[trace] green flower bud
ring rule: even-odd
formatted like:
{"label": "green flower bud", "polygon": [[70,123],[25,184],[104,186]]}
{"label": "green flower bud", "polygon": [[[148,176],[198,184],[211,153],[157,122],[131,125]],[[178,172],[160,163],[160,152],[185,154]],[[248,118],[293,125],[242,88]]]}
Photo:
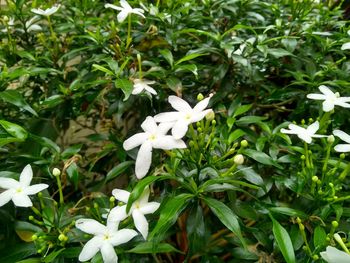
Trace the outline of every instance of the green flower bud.
{"label": "green flower bud", "polygon": [[55,177],[56,177],[60,176],[61,172],[58,168],[54,168],[52,172]]}
{"label": "green flower bud", "polygon": [[332,189],[334,186],[334,184],[333,183],[329,183],[329,185]]}
{"label": "green flower bud", "polygon": [[342,159],[345,159],[345,154],[343,153],[341,154],[340,155],[339,157]]}
{"label": "green flower bud", "polygon": [[248,141],[246,140],[242,140],[241,143],[241,147],[242,147],[246,148],[248,145]]}
{"label": "green flower bud", "polygon": [[94,203],[94,208],[96,209],[100,208],[99,207],[98,203]]}
{"label": "green flower bud", "polygon": [[211,121],[211,123],[214,127],[216,124],[216,120],[215,119]]}
{"label": "green flower bud", "polygon": [[302,221],[301,220],[298,216],[296,220],[298,224],[301,224]]}
{"label": "green flower bud", "polygon": [[329,135],[327,138],[327,142],[330,144],[333,144],[335,140],[335,137],[333,135]]}
{"label": "green flower bud", "polygon": [[40,192],[36,195],[40,198],[42,198],[43,195],[42,192]]}
{"label": "green flower bud", "polygon": [[200,92],[197,96],[197,100],[200,101],[204,99],[204,95],[201,93]]}
{"label": "green flower bud", "polygon": [[31,238],[32,240],[33,241],[34,241],[38,239],[38,236],[34,234],[34,236],[33,234]]}
{"label": "green flower bud", "polygon": [[111,196],[109,200],[109,202],[114,203],[115,201],[116,200],[114,196]]}
{"label": "green flower bud", "polygon": [[313,255],[312,257],[314,261],[315,259],[315,261],[319,259],[319,256],[318,255]]}
{"label": "green flower bud", "polygon": [[213,121],[215,117],[215,114],[213,110],[210,110],[206,115],[206,117],[205,115],[206,120],[211,121]]}
{"label": "green flower bud", "polygon": [[318,177],[317,176],[313,176],[312,179],[313,182],[317,182],[318,181]]}
{"label": "green flower bud", "polygon": [[301,157],[301,160],[305,160],[306,159],[305,155],[301,155],[300,159]]}
{"label": "green flower bud", "polygon": [[34,215],[33,217],[32,215],[27,218],[31,221],[35,220],[34,219]]}
{"label": "green flower bud", "polygon": [[199,133],[203,133],[201,132],[203,131],[201,127],[198,127],[197,130]]}
{"label": "green flower bud", "polygon": [[340,224],[336,221],[332,221],[332,223],[331,223],[334,228],[337,228],[339,225]]}
{"label": "green flower bud", "polygon": [[66,237],[67,238],[64,234],[60,234],[58,237],[58,240],[62,241],[66,241]]}
{"label": "green flower bud", "polygon": [[244,156],[241,154],[237,154],[239,155],[234,156],[233,160],[235,164],[240,165],[242,165],[244,162]]}

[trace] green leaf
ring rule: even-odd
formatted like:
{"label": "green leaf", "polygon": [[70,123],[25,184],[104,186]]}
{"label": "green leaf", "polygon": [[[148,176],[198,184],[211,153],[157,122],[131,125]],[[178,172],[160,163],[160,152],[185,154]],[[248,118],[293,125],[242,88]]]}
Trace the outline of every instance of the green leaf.
{"label": "green leaf", "polygon": [[61,248],[60,250],[54,251],[49,254],[45,257],[44,258],[43,262],[48,263],[49,263],[53,262],[55,258],[61,254],[61,252],[65,250],[65,248]]}
{"label": "green leaf", "polygon": [[268,155],[265,153],[251,149],[246,149],[243,151],[243,155],[244,154],[258,162],[263,164],[268,165],[274,166],[280,169],[282,169],[284,168],[275,161]]}
{"label": "green leaf", "polygon": [[175,223],[181,212],[185,209],[188,204],[188,201],[193,198],[193,194],[187,194],[183,193],[173,197],[169,198],[167,202],[163,205],[161,210],[159,219],[155,227],[151,233],[150,234],[149,239],[150,239],[154,238],[157,234],[159,236],[165,233],[168,229],[170,227]]}
{"label": "green leaf", "polygon": [[246,133],[244,131],[240,129],[237,129],[235,130],[231,133],[230,134],[228,139],[228,143],[230,144],[237,140],[239,138],[245,135]]}
{"label": "green leaf", "polygon": [[15,90],[6,90],[1,92],[0,93],[0,98],[1,98],[5,101],[14,105],[29,112],[35,116],[38,117],[38,115],[35,110],[31,107],[29,105],[24,99],[22,95],[22,94]]}
{"label": "green leaf", "polygon": [[305,218],[309,217],[303,212],[292,208],[286,207],[272,207],[268,209],[272,212],[273,212],[282,214],[295,217]]}
{"label": "green leaf", "polygon": [[170,50],[166,49],[161,50],[159,51],[162,56],[164,57],[171,67],[173,67],[174,59],[173,61],[173,56]]}
{"label": "green leaf", "polygon": [[76,191],[78,188],[79,179],[79,175],[78,168],[75,162],[73,162],[66,170],[69,180],[72,182],[75,188]]}
{"label": "green leaf", "polygon": [[126,79],[117,79],[115,82],[115,86],[123,91],[124,95],[125,95],[124,100],[125,101],[129,98],[133,89],[133,84],[130,80]]}
{"label": "green leaf", "polygon": [[286,56],[292,56],[294,55],[290,52],[284,49],[280,48],[268,48],[267,50],[268,54],[270,54],[275,57],[278,58]]}
{"label": "green leaf", "polygon": [[271,216],[270,215],[273,225],[273,233],[278,246],[283,256],[287,263],[295,263],[295,256],[293,246],[289,235],[285,228],[284,228],[280,225],[278,221],[277,221]]}
{"label": "green leaf", "polygon": [[42,263],[41,258],[30,258],[23,260],[15,262],[18,263],[41,263],[41,261]]}
{"label": "green leaf", "polygon": [[240,115],[250,110],[252,106],[252,104],[246,104],[248,105],[243,105],[237,108],[237,109],[234,113],[233,117],[239,116]]}
{"label": "green leaf", "polygon": [[64,102],[64,96],[62,95],[54,95],[50,97],[41,102],[40,106],[47,108],[52,108]]}
{"label": "green leaf", "polygon": [[261,122],[261,121],[266,119],[266,117],[254,116],[245,116],[243,117],[242,117],[238,120],[236,122],[237,125],[245,126],[247,125],[256,123]]}
{"label": "green leaf", "polygon": [[224,225],[238,237],[244,247],[246,247],[247,246],[245,241],[242,235],[241,231],[237,217],[231,209],[223,203],[215,199],[214,199],[207,197],[203,197],[204,202],[208,205],[211,210]]}
{"label": "green leaf", "polygon": [[8,133],[14,137],[22,141],[24,141],[28,136],[28,134],[26,130],[20,126],[16,124],[4,120],[0,120],[0,124],[6,131]]}
{"label": "green leaf", "polygon": [[319,226],[317,226],[314,231],[313,242],[316,249],[319,248],[323,247],[325,245],[327,236],[326,232],[323,227]]}
{"label": "green leaf", "polygon": [[181,80],[175,77],[169,77],[166,79],[166,83],[167,85],[172,91],[177,92],[178,92],[182,90],[182,84]]}
{"label": "green leaf", "polygon": [[33,134],[29,134],[30,138],[34,140],[44,146],[47,147],[57,153],[61,152],[60,151],[60,147],[54,142],[50,139],[49,138],[37,136]]}
{"label": "green leaf", "polygon": [[104,72],[109,75],[114,76],[115,74],[110,70],[102,66],[95,64],[93,64],[92,67],[96,70],[98,70]]}
{"label": "green leaf", "polygon": [[175,72],[184,71],[189,71],[193,73],[197,78],[198,74],[198,69],[196,65],[194,64],[187,64],[183,65],[179,65],[175,67]]}
{"label": "green leaf", "polygon": [[180,64],[186,61],[191,60],[198,57],[208,55],[206,54],[196,53],[192,53],[190,54],[189,54],[185,56],[179,60],[175,63],[175,66]]}
{"label": "green leaf", "polygon": [[75,144],[77,145],[73,145],[64,150],[61,155],[62,158],[65,159],[69,158],[76,154],[80,151],[83,144]]}
{"label": "green leaf", "polygon": [[169,244],[165,243],[148,242],[145,242],[141,243],[132,249],[126,251],[127,253],[146,254],[166,253],[176,252],[179,253],[183,253],[175,248]]}
{"label": "green leaf", "polygon": [[108,182],[116,177],[120,175],[133,164],[134,164],[134,161],[126,161],[119,164],[111,169],[106,176],[106,182]]}

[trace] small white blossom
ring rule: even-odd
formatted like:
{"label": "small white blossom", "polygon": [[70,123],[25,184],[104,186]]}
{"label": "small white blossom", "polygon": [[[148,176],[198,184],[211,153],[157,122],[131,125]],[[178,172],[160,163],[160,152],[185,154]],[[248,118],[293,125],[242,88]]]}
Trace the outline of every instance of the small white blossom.
{"label": "small white blossom", "polygon": [[[126,212],[126,205],[118,206],[114,208],[110,211],[110,217],[114,220],[120,221],[125,219],[130,215],[132,215],[136,229],[141,233],[145,240],[147,239],[149,226],[147,221],[145,217],[146,214],[150,214],[155,212],[159,207],[161,203],[155,202],[148,202],[150,191],[148,187],[146,187],[143,193],[138,200],[133,203],[128,214]],[[112,192],[113,196],[118,200],[123,202],[127,205],[130,195],[131,194],[127,191],[119,189],[114,189]]]}
{"label": "small white blossom", "polygon": [[7,33],[8,29],[6,28],[8,27],[9,28],[14,27],[15,23],[15,22],[14,18],[9,18],[8,22],[7,20],[7,27],[5,28],[0,31],[6,33]]}
{"label": "small white blossom", "polygon": [[172,126],[167,123],[163,123],[157,126],[157,125],[153,117],[148,116],[141,126],[144,131],[143,133],[139,133],[132,136],[125,141],[124,140],[123,146],[125,150],[130,150],[141,145],[137,155],[135,169],[135,173],[138,179],[143,178],[147,173],[151,165],[152,155],[152,148],[159,149],[170,150],[176,148],[186,148],[186,144],[182,140],[178,140],[171,136],[166,134]]}
{"label": "small white blossom", "polygon": [[334,129],[333,134],[338,137],[342,140],[346,142],[348,143],[346,144],[339,144],[334,147],[335,151],[340,152],[350,152],[350,135],[340,130],[335,130]]}
{"label": "small white blossom", "polygon": [[25,24],[27,31],[27,32],[36,31],[41,31],[42,29],[42,27],[36,23],[39,19],[39,17],[37,16],[35,16],[33,17],[25,23]]}
{"label": "small white blossom", "polygon": [[344,252],[339,250],[336,248],[331,246],[327,246],[326,251],[320,253],[321,256],[326,262],[331,263],[349,263],[350,261],[350,255]]}
{"label": "small white blossom", "polygon": [[334,93],[326,86],[322,84],[319,88],[319,90],[324,94],[316,94],[312,93],[307,95],[307,98],[315,100],[324,100],[323,105],[323,110],[326,112],[333,110],[335,105],[340,106],[346,108],[350,108],[350,104],[346,102],[350,102],[350,97],[340,97],[340,95],[338,92]]}
{"label": "small white blossom", "polygon": [[152,81],[144,79],[135,79],[133,80],[134,84],[132,94],[134,95],[139,94],[144,90],[154,95],[157,95],[157,93],[153,88],[148,85],[150,85],[155,83],[155,81]]}
{"label": "small white blossom", "polygon": [[326,137],[328,136],[315,134],[319,128],[319,124],[318,120],[307,127],[306,129],[297,125],[293,124],[289,124],[288,126],[289,130],[283,128],[280,130],[282,133],[289,134],[294,134],[307,143],[311,143],[312,139],[313,138],[317,138]]}
{"label": "small white blossom", "polygon": [[178,111],[174,112],[167,112],[158,114],[154,117],[155,121],[163,123],[170,122],[174,123],[172,130],[172,135],[177,139],[184,137],[188,129],[188,125],[199,121],[205,117],[209,113],[213,111],[210,109],[204,110],[207,106],[212,95],[211,93],[210,96],[202,100],[193,108],[184,100],[176,96],[169,96],[168,100],[172,107]]}
{"label": "small white blossom", "polygon": [[29,185],[33,177],[33,172],[31,166],[28,164],[23,170],[20,175],[19,181],[11,178],[0,178],[0,188],[7,189],[0,194],[0,207],[12,200],[15,205],[19,207],[29,207],[33,206],[32,202],[28,196],[33,195],[47,188],[49,186],[46,184],[41,184]]}
{"label": "small white blossom", "polygon": [[60,7],[60,5],[55,5],[50,8],[44,10],[40,8],[36,9],[35,8],[31,9],[31,13],[32,12],[36,14],[46,16],[50,16],[58,11]]}
{"label": "small white blossom", "polygon": [[123,22],[127,17],[130,14],[135,14],[145,18],[144,14],[143,16],[144,11],[143,9],[137,8],[132,8],[126,0],[120,0],[120,3],[121,7],[111,4],[105,4],[105,8],[111,8],[120,11],[118,15],[117,14],[117,19],[119,23]]}
{"label": "small white blossom", "polygon": [[118,230],[119,222],[113,221],[108,216],[106,226],[95,220],[91,219],[77,219],[75,226],[82,231],[89,234],[94,235],[84,246],[79,256],[79,261],[87,261],[89,260],[100,251],[101,252],[104,263],[117,263],[118,259],[117,255],[114,249],[114,247],[129,241],[137,235],[137,232],[131,229],[124,229]]}

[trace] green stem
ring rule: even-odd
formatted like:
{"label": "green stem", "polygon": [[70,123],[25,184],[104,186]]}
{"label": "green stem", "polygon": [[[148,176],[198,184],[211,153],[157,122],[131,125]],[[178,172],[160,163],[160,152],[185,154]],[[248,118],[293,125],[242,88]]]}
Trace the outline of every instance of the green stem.
{"label": "green stem", "polygon": [[139,71],[139,79],[141,80],[143,76],[142,71],[142,66],[141,55],[139,54],[137,54],[138,65]]}
{"label": "green stem", "polygon": [[310,163],[309,157],[308,146],[306,142],[304,142],[304,146],[305,158],[306,166],[307,168],[311,168]]}
{"label": "green stem", "polygon": [[340,175],[339,178],[339,180],[343,180],[347,175],[350,169],[350,163],[349,163]]}
{"label": "green stem", "polygon": [[56,176],[57,186],[58,184],[59,198],[59,202],[60,204],[64,204],[64,200],[63,195],[62,186],[60,176],[58,176],[60,175]]}
{"label": "green stem", "polygon": [[131,43],[132,40],[131,35],[131,16],[129,13],[128,18],[128,25],[127,38],[126,49],[128,48]]}
{"label": "green stem", "polygon": [[324,164],[322,170],[322,182],[323,182],[327,169],[328,161],[330,156],[331,144],[328,144],[327,147],[326,157],[324,161]]}

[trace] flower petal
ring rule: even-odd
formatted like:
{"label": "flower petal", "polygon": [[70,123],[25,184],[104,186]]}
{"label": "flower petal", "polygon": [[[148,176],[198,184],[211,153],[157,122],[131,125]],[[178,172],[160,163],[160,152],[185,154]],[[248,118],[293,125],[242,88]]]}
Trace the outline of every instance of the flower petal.
{"label": "flower petal", "polygon": [[112,194],[116,199],[125,203],[127,203],[129,198],[130,194],[128,191],[120,189],[114,189],[113,191],[112,189]]}
{"label": "flower petal", "polygon": [[335,146],[334,149],[336,152],[350,152],[350,144],[339,144]]}
{"label": "flower petal", "polygon": [[140,209],[135,209],[132,213],[132,215],[136,229],[139,231],[146,241],[148,234],[148,228],[149,226],[147,221],[145,217],[139,210]]}
{"label": "flower petal", "polygon": [[31,167],[30,164],[29,164],[25,166],[20,175],[19,182],[24,186],[29,186],[31,181],[33,177],[33,172]]}
{"label": "flower petal", "polygon": [[[107,219],[107,226],[108,226],[110,222],[118,222],[122,221],[128,217],[128,214],[126,212],[126,205],[122,205],[124,206],[118,206],[113,208],[110,212]],[[116,231],[118,229],[117,227]]]}
{"label": "flower petal", "polygon": [[119,23],[121,23],[126,19],[129,14],[127,11],[123,10],[117,15],[117,19]]}
{"label": "flower petal", "polygon": [[326,96],[322,94],[318,94],[310,93],[312,94],[307,94],[307,98],[309,99],[318,100],[326,100]]}
{"label": "flower petal", "polygon": [[334,130],[333,132],[333,136],[334,135],[338,137],[342,140],[348,143],[350,143],[350,135],[349,135],[346,133],[340,130]]}
{"label": "flower petal", "polygon": [[327,86],[323,85],[321,85],[320,87],[319,85],[319,90],[327,97],[331,98],[332,96],[332,98],[335,97],[335,93],[332,92]]}
{"label": "flower petal", "polygon": [[108,242],[104,242],[101,248],[101,252],[103,260],[104,263],[116,263],[118,260],[118,258],[113,246]]}
{"label": "flower petal", "polygon": [[82,231],[89,234],[96,235],[100,234],[104,234],[106,230],[106,226],[103,225],[97,221],[92,219],[78,219],[76,222],[75,226]]}
{"label": "flower petal", "polygon": [[163,122],[158,125],[158,129],[157,134],[162,136],[163,135],[167,134],[168,131],[173,127],[175,123],[173,122]]}
{"label": "flower petal", "polygon": [[127,151],[139,146],[140,145],[147,140],[148,136],[146,133],[138,133],[125,140],[123,144],[123,148]]}
{"label": "flower petal", "polygon": [[20,185],[21,184],[17,181],[11,178],[6,178],[0,177],[0,188],[7,189],[14,189],[19,187]]}
{"label": "flower petal", "polygon": [[123,9],[131,10],[132,8],[126,0],[120,0],[120,5],[121,5]]}
{"label": "flower petal", "polygon": [[180,112],[192,112],[192,109],[190,105],[184,100],[176,96],[172,96],[174,95],[170,96],[169,96],[168,100],[172,107],[176,110]]}
{"label": "flower petal", "polygon": [[209,102],[209,101],[211,97],[208,97],[202,100],[198,103],[197,104],[193,109],[194,112],[198,112],[197,113],[202,111],[208,106]]}
{"label": "flower petal", "polygon": [[157,126],[156,122],[153,117],[149,116],[148,117],[147,116],[145,120],[141,125],[142,129],[147,132],[152,133],[157,133],[158,126]]}
{"label": "flower petal", "polygon": [[312,141],[312,136],[311,138],[308,134],[302,133],[302,134],[300,133],[296,135],[298,136],[298,137],[307,143],[311,143]]}
{"label": "flower petal", "polygon": [[321,252],[321,254],[322,258],[326,260],[329,263],[346,263],[350,262],[350,255],[333,247],[327,245],[326,252]]}
{"label": "flower petal", "polygon": [[160,203],[156,202],[150,202],[140,207],[140,209],[139,209],[141,213],[145,215],[146,214],[151,214],[155,212],[159,207],[160,205]]}
{"label": "flower petal", "polygon": [[137,233],[135,230],[127,229],[122,229],[113,234],[114,235],[110,238],[110,242],[113,246],[117,246],[121,244],[125,243],[129,241],[137,235]]}
{"label": "flower petal", "polygon": [[329,100],[326,100],[322,103],[323,107],[323,111],[328,112],[334,109],[334,104],[333,102]]}
{"label": "flower petal", "polygon": [[84,246],[80,254],[79,255],[79,261],[84,262],[89,260],[95,255],[96,255],[99,250],[100,250],[101,244],[103,241],[102,237],[94,237],[88,241]]}
{"label": "flower petal", "polygon": [[152,145],[149,141],[145,141],[141,146],[137,156],[135,168],[135,173],[137,178],[140,179],[144,177],[147,173],[148,172],[151,165],[152,157]]}
{"label": "flower petal", "polygon": [[199,121],[203,119],[208,113],[212,111],[212,109],[208,109],[206,110],[201,112],[195,113],[194,112],[191,119],[191,123],[194,123]]}
{"label": "flower petal", "polygon": [[182,148],[186,148],[187,147],[184,141],[180,139],[175,139],[173,136],[167,135],[168,136],[164,136],[160,137],[152,143],[153,148],[167,150]]}
{"label": "flower petal", "polygon": [[29,207],[33,206],[32,202],[28,196],[23,193],[15,193],[12,198],[13,203],[18,207]]}
{"label": "flower petal", "polygon": [[186,120],[179,119],[175,124],[172,129],[172,134],[175,139],[180,139],[184,137],[185,136],[188,129],[188,122],[184,121]]}
{"label": "flower petal", "polygon": [[334,104],[345,108],[350,108],[350,104],[346,102],[339,100],[334,103]]}
{"label": "flower petal", "polygon": [[141,85],[135,84],[133,87],[132,94],[135,95],[140,94],[144,89],[145,88]]}
{"label": "flower petal", "polygon": [[147,85],[145,88],[145,90],[154,95],[157,95],[157,92],[151,87]]}
{"label": "flower petal", "polygon": [[12,198],[14,194],[14,190],[10,189],[5,191],[0,194],[0,207],[4,205],[9,202]]}
{"label": "flower petal", "polygon": [[319,128],[319,123],[320,122],[316,121],[315,122],[308,126],[306,130],[309,135],[311,136],[315,134]]}
{"label": "flower petal", "polygon": [[177,112],[163,112],[165,113],[160,113],[154,116],[154,120],[157,122],[173,122],[178,120],[182,116],[181,113]]}
{"label": "flower petal", "polygon": [[146,187],[145,188],[139,199],[137,200],[140,204],[141,207],[143,204],[147,204],[148,202],[149,197],[150,193],[150,190],[148,186]]}
{"label": "flower petal", "polygon": [[49,185],[45,184],[34,184],[36,185],[29,186],[24,189],[23,188],[23,192],[27,195],[32,195],[37,193],[49,187]]}
{"label": "flower petal", "polygon": [[112,4],[111,4],[108,3],[103,6],[106,8],[112,8],[112,9],[120,11],[124,9],[120,7]]}

